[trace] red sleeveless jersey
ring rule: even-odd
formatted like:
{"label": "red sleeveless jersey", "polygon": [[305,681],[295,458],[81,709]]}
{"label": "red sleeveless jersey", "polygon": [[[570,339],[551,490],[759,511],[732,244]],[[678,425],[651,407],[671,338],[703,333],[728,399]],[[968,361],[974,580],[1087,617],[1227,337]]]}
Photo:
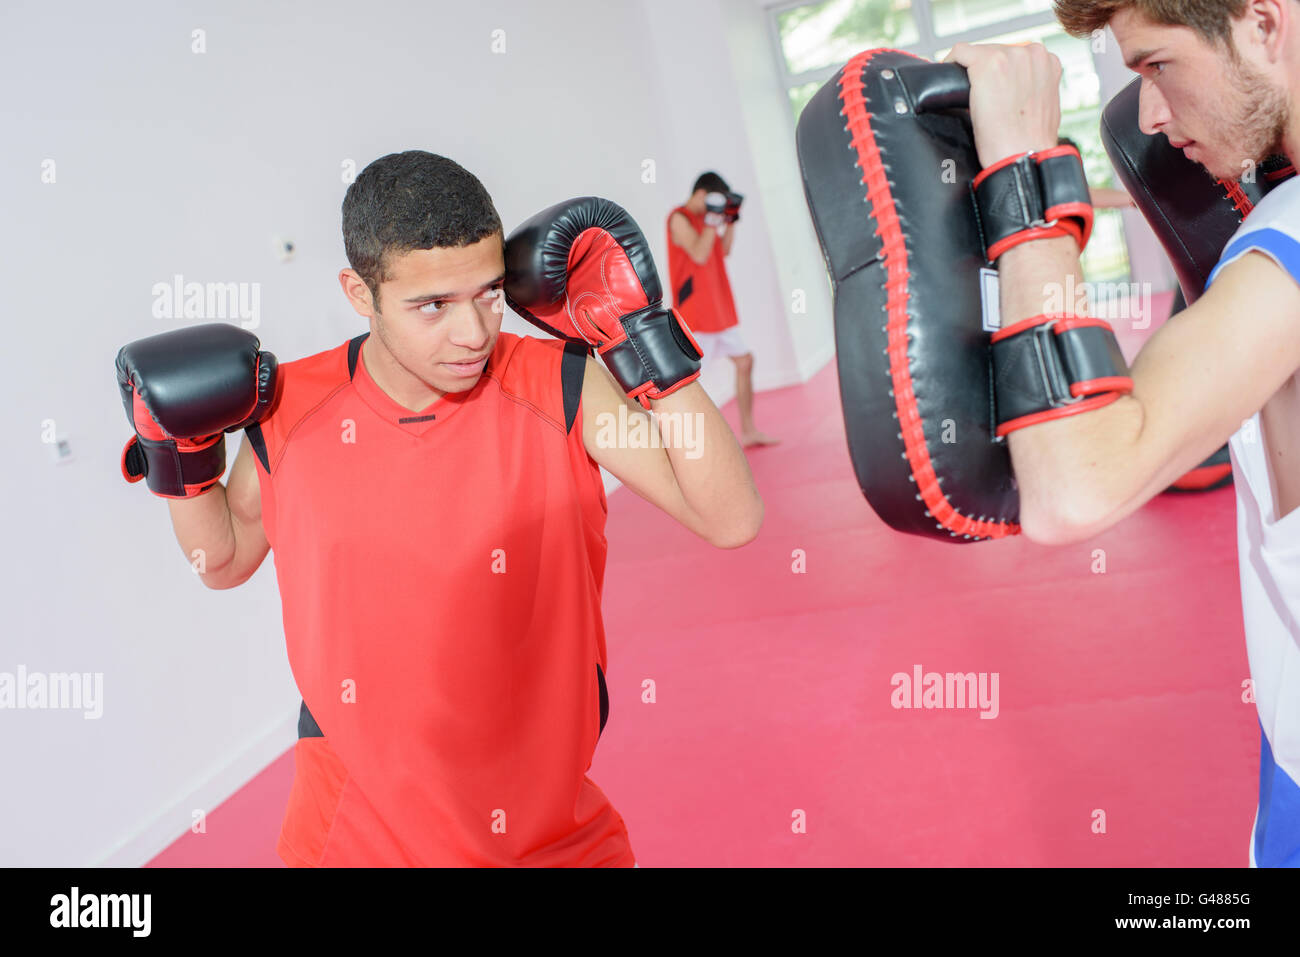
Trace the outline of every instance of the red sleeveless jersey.
{"label": "red sleeveless jersey", "polygon": [[606,554],[606,502],[598,467],[583,448],[580,395],[584,354],[561,343],[502,333],[477,384],[466,393],[445,395],[417,414],[397,404],[370,378],[360,353],[364,338],[280,367],[282,394],[273,414],[248,434],[258,459],[264,528],[273,550],[290,664],[304,700],[294,782],[277,849],[287,864],[305,866],[633,866],[634,860],[623,819],[587,774],[608,707],[604,677],[606,653],[600,605]]}
{"label": "red sleeveless jersey", "polygon": [[703,216],[693,214],[685,206],[679,206],[670,213],[668,230],[669,270],[675,308],[693,332],[716,334],[739,323],[721,246],[721,237],[713,243],[708,260],[702,265],[692,260],[684,248],[673,242],[670,223],[673,214],[682,213],[697,233],[706,228]]}

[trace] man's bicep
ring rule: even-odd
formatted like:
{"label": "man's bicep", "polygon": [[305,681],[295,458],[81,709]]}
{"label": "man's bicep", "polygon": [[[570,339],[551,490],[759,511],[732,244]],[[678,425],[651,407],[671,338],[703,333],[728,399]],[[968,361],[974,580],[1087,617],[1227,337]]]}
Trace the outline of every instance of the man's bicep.
{"label": "man's bicep", "polygon": [[688,250],[693,250],[700,234],[695,231],[683,213],[675,212],[670,217],[669,223],[670,231],[670,237],[673,243]]}
{"label": "man's bicep", "polygon": [[670,218],[670,236],[674,244],[683,248],[695,263],[702,265],[707,261],[708,257],[703,248],[704,241],[704,232],[697,232],[682,213],[674,213]]}
{"label": "man's bicep", "polygon": [[236,537],[236,552],[235,561],[241,573],[252,574],[260,564],[269,550],[269,544],[262,525],[262,508],[259,480],[251,442],[245,434],[226,483],[226,494]]}
{"label": "man's bicep", "polygon": [[242,440],[227,481],[227,501],[232,514],[237,522],[244,523],[255,521],[260,525],[261,509],[260,487],[253,455],[252,444],[246,434]]}
{"label": "man's bicep", "polygon": [[1138,354],[1133,365],[1134,395],[1144,410],[1138,452],[1148,463],[1149,479],[1141,491],[1154,495],[1217,449],[1300,369],[1300,284],[1263,252],[1253,251],[1225,267],[1198,301],[1163,325]]}
{"label": "man's bicep", "polygon": [[600,362],[588,356],[582,394],[583,441],[588,454],[632,491],[694,531],[696,527],[665,450],[661,447],[648,447],[658,433],[658,425],[639,405],[629,400]]}

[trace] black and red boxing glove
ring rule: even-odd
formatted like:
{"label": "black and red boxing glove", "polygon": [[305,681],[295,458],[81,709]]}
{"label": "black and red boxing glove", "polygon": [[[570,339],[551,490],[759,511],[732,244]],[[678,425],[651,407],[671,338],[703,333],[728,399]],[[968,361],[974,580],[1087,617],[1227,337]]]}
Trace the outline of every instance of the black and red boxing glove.
{"label": "black and red boxing glove", "polygon": [[560,203],[536,214],[512,232],[506,243],[504,292],[509,305],[524,318],[552,335],[594,348],[625,392],[648,409],[650,399],[659,399],[695,380],[700,374],[701,351],[678,313],[663,304],[660,281],[646,240],[634,220],[618,205],[598,197],[583,197]]}
{"label": "black and red boxing glove", "polygon": [[272,353],[260,351],[258,338],[237,326],[213,323],[168,332],[132,342],[119,351],[116,361],[118,383],[126,413],[137,434],[127,442],[122,455],[122,472],[129,483],[145,478],[150,491],[165,498],[190,498],[205,492],[220,480],[226,467],[224,434],[257,423],[273,405],[275,395],[277,363]]}
{"label": "black and red boxing glove", "polygon": [[722,222],[730,224],[738,221],[740,209],[744,199],[743,195],[731,191],[707,193],[705,201],[707,212],[721,217]]}

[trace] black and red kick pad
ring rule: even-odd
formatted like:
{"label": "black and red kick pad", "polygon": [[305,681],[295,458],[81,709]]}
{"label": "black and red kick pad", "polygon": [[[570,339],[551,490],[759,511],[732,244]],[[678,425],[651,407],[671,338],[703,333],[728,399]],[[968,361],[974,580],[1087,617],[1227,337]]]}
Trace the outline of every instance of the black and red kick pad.
{"label": "black and red kick pad", "polygon": [[936,64],[899,51],[871,49],[854,57],[809,101],[798,122],[797,141],[806,198],[832,281],[839,381],[851,458],[862,493],[882,520],[899,531],[961,543],[1018,534],[1018,497],[1006,444],[995,441],[989,339],[982,316],[988,268],[970,185],[980,170],[968,114],[969,85],[964,68],[954,64]]}

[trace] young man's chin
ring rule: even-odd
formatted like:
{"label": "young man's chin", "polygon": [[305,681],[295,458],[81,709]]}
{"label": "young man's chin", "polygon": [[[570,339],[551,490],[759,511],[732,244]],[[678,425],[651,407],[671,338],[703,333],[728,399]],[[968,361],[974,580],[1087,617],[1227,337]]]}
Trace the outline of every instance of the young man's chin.
{"label": "young man's chin", "polygon": [[470,391],[477,383],[480,377],[476,377],[468,381],[461,379],[440,386],[441,391],[445,394],[460,394]]}

